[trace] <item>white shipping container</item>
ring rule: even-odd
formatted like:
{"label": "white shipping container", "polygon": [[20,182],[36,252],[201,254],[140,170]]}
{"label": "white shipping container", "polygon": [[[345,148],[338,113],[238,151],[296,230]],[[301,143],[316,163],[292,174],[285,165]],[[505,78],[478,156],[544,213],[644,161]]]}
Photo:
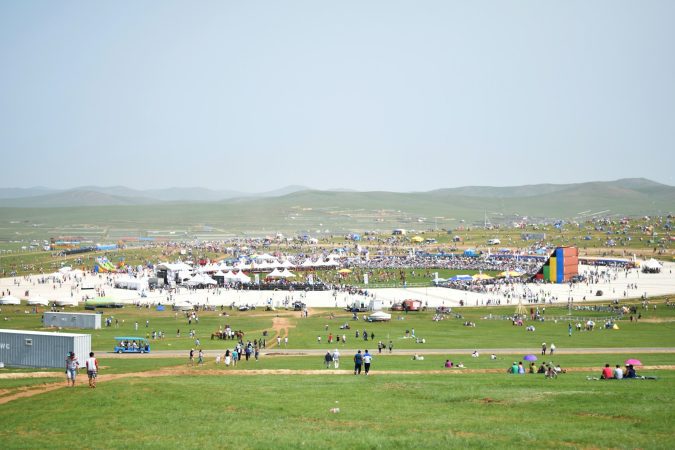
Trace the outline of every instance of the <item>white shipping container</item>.
{"label": "white shipping container", "polygon": [[5,366],[14,367],[45,368],[65,368],[65,360],[69,352],[74,351],[82,366],[91,351],[91,334],[62,333],[0,329],[0,360]]}

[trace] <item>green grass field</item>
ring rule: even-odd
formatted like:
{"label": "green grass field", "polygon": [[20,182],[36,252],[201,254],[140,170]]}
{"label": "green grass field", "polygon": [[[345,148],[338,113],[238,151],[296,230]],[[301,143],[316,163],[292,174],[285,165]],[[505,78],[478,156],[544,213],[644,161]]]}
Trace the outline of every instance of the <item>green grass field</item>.
{"label": "green grass field", "polygon": [[[375,342],[354,339],[355,328],[363,329],[363,321],[351,322],[349,312],[317,308],[307,320],[292,312],[234,311],[226,318],[219,312],[202,312],[196,329],[208,353],[203,366],[188,366],[187,351],[195,342],[185,335],[189,327],[183,316],[132,307],[104,311],[124,321],[121,327],[94,331],[93,344],[101,365],[99,386],[89,390],[84,372],[79,375],[77,388],[67,390],[61,369],[47,369],[45,377],[6,379],[1,374],[30,374],[31,369],[0,369],[0,438],[3,448],[61,448],[75,445],[91,448],[271,448],[428,448],[451,447],[508,448],[519,446],[590,448],[672,448],[675,442],[671,429],[675,391],[675,352],[642,352],[630,348],[675,347],[675,309],[665,307],[660,299],[656,309],[644,310],[641,323],[619,320],[620,329],[567,334],[567,321],[534,322],[537,331],[531,333],[504,320],[483,319],[511,314],[514,307],[457,309],[463,318],[432,322],[432,312],[403,315],[404,320],[364,325],[378,339],[395,341],[394,352],[377,353]],[[234,368],[216,364],[214,354],[232,346],[231,341],[203,339],[225,322],[246,332],[245,338],[257,338],[268,329],[268,343],[275,343],[273,322],[284,319],[291,350],[307,349],[306,355],[288,354],[269,346],[258,361],[243,361]],[[149,330],[165,328],[169,338],[152,342],[157,355],[110,355],[114,335],[133,334],[133,323],[139,321],[139,333],[145,332],[145,319],[150,321]],[[514,361],[522,361],[525,352],[512,352],[510,348],[526,349],[541,361],[557,363],[569,371],[552,380],[539,375],[508,375],[505,370]],[[622,364],[627,358],[639,358],[645,367],[638,368],[639,375],[656,376],[656,380],[595,381],[605,363]],[[325,342],[327,334],[346,321],[352,325],[346,345],[339,344],[342,355],[340,370],[325,370],[322,352],[336,347]],[[39,316],[5,308],[2,312],[5,327],[39,329]],[[356,348],[369,348],[374,355],[371,376],[353,377],[351,359]],[[542,342],[555,342],[559,353],[541,356],[538,350]],[[472,349],[496,348],[496,361],[484,351],[478,359],[469,356]],[[426,345],[404,338],[406,328],[427,339]],[[616,353],[585,353],[584,348],[627,348]],[[573,311],[573,319],[604,316],[601,312]],[[464,363],[466,369],[442,369],[446,359]],[[565,308],[547,307],[546,317],[567,315]],[[463,320],[476,321],[476,328],[462,326]],[[177,350],[180,356],[162,355],[163,351]],[[424,360],[412,360],[412,352],[425,356]],[[174,337],[180,325],[182,338]],[[571,347],[582,350],[566,354]],[[331,312],[339,316],[329,320]]]}
{"label": "green grass field", "polygon": [[[584,375],[566,374],[553,381],[540,376],[514,376],[487,374],[460,376],[377,374],[369,377],[296,375],[242,376],[173,376],[157,378],[132,378],[101,383],[95,391],[87,388],[59,389],[37,397],[16,400],[0,407],[1,436],[4,448],[83,446],[89,448],[308,448],[428,448],[453,447],[510,448],[519,446],[590,448],[672,448],[672,404],[675,385],[675,372],[662,372],[659,380],[588,381]],[[339,414],[329,411],[339,407]]]}

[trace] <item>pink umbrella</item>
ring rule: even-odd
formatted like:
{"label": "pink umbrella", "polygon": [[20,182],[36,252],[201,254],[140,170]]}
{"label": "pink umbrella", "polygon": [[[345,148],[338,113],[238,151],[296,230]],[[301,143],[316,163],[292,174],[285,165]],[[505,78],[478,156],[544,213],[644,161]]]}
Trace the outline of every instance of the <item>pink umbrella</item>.
{"label": "pink umbrella", "polygon": [[642,364],[640,360],[636,359],[629,359],[625,361],[625,364],[628,365],[641,366]]}

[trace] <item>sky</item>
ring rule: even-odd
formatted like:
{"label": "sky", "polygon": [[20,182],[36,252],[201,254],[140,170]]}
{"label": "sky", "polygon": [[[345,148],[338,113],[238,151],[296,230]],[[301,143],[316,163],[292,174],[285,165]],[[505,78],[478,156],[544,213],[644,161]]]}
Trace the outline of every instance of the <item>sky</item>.
{"label": "sky", "polygon": [[541,183],[567,183],[640,177],[675,186],[675,3],[671,1],[507,1],[375,1],[120,1],[113,2],[10,0],[0,2],[0,187],[45,186],[55,188],[122,185],[138,189],[192,186],[257,193],[296,184],[316,189],[419,191],[471,185],[505,186]]}

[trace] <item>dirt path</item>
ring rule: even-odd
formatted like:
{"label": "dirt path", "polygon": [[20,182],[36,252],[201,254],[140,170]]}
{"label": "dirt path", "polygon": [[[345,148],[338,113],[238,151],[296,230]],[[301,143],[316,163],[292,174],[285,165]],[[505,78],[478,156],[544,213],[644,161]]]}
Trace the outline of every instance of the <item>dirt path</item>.
{"label": "dirt path", "polygon": [[290,328],[294,328],[296,326],[291,324],[290,320],[286,317],[280,317],[278,316],[273,318],[272,325],[272,329],[276,332],[271,341],[266,347],[271,348],[278,347],[277,342],[277,337],[283,340],[284,338],[289,336],[289,332]]}

